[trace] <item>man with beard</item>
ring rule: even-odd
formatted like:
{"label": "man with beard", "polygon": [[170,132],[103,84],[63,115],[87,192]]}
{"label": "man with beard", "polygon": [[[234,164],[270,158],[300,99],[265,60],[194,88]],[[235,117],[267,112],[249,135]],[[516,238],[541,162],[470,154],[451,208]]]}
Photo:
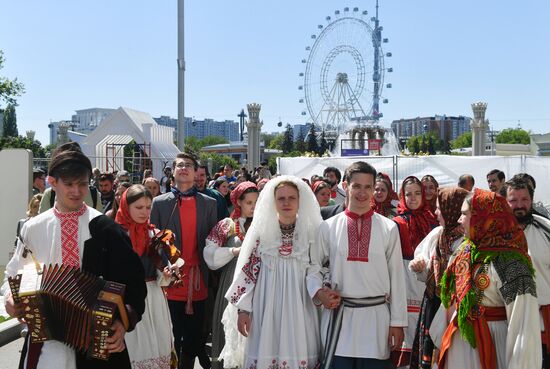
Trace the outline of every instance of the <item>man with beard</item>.
{"label": "man with beard", "polygon": [[532,203],[533,203],[534,190],[530,183],[521,177],[516,175],[505,184],[506,192],[506,199],[512,210],[515,216],[523,228],[527,241],[529,254],[532,260],[536,273],[535,272],[537,291],[537,296],[543,324],[542,340],[543,348],[543,368],[550,368],[550,253],[550,220],[533,213]]}
{"label": "man with beard", "polygon": [[331,185],[331,197],[335,202],[335,204],[341,204],[345,202],[346,194],[339,186],[341,179],[341,173],[339,169],[335,167],[326,167],[323,172],[323,176]]}
{"label": "man with beard", "polygon": [[113,184],[114,182],[114,176],[110,173],[104,173],[99,176],[98,181],[98,187],[101,194],[101,202],[103,207],[102,212],[104,214],[111,209],[114,201],[115,193]]}

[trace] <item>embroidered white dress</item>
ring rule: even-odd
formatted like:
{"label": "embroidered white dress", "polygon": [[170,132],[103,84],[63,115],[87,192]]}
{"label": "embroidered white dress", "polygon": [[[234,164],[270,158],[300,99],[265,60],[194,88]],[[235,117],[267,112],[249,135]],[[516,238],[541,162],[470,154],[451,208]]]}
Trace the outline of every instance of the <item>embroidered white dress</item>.
{"label": "embroidered white dress", "polygon": [[[125,337],[125,341],[132,366],[135,369],[170,369],[170,364],[171,354],[173,346],[173,339],[171,319],[166,297],[162,287],[168,285],[170,281],[165,279],[163,273],[155,268],[156,274],[156,280],[146,280],[147,294],[145,305],[145,309],[141,319],[137,324],[133,331],[126,333]],[[142,260],[147,256],[142,256]],[[153,235],[151,230],[150,236]]]}
{"label": "embroidered white dress", "polygon": [[[365,244],[356,239],[350,245],[348,235],[348,216],[343,212],[321,223],[318,244],[311,252],[311,266],[308,272],[307,281],[308,291],[312,298],[323,285],[322,267],[328,260],[331,286],[345,298],[357,298],[374,297],[386,295],[392,303],[362,308],[344,308],[342,324],[335,355],[340,356],[360,358],[388,359],[390,355],[388,341],[389,327],[407,327],[405,284],[399,233],[394,222],[376,213],[372,215],[370,227],[370,239]],[[325,340],[330,316],[330,310],[323,310],[321,336]],[[369,234],[363,233],[362,241],[366,240]]]}
{"label": "embroidered white dress", "polygon": [[226,296],[239,309],[251,312],[251,326],[249,336],[246,341],[244,369],[299,369],[314,368],[318,361],[320,341],[316,308],[308,294],[306,286],[306,273],[309,263],[308,249],[299,254],[284,248],[272,248],[267,252],[258,252],[262,240],[258,240],[256,248],[243,268],[237,271],[234,281]]}
{"label": "embroidered white dress", "polygon": [[[61,222],[55,215],[52,208],[27,221],[21,231],[21,237],[23,241],[39,263],[50,264],[62,264],[61,233]],[[37,365],[37,369],[76,369],[75,354],[73,349],[61,342],[53,340],[49,340],[44,342]],[[23,244],[19,241],[13,257],[6,266],[4,282],[1,288],[4,298],[11,293],[7,280],[7,276],[14,276],[27,264],[32,263],[30,252],[25,259],[22,255],[23,249]],[[80,261],[82,259],[84,242],[90,238],[89,222],[102,213],[88,206],[86,210],[78,219],[78,225],[77,236]]]}
{"label": "embroidered white dress", "polygon": [[[500,307],[505,306],[508,320],[487,322],[496,352],[497,364],[496,369],[516,369],[541,368],[542,364],[541,341],[537,298],[527,292],[511,297],[518,292],[510,289],[503,289],[503,284],[494,264],[490,263],[487,270],[487,275],[490,281],[488,288],[484,290],[482,305],[490,307]],[[462,338],[458,329],[452,337],[445,364],[445,369],[483,369],[481,365],[478,350],[471,347],[469,343]],[[436,347],[441,347],[442,338],[448,324],[448,318],[454,316],[441,305],[433,320],[430,330],[430,335]],[[512,276],[516,270],[511,268],[504,273]],[[504,300],[513,298],[511,302],[505,305]],[[518,285],[518,289],[523,289],[527,286]],[[506,293],[507,297],[503,296],[502,290]]]}
{"label": "embroidered white dress", "polygon": [[[203,252],[205,261],[211,270],[221,270],[219,281],[218,290],[215,300],[213,312],[212,331],[212,343],[211,356],[213,369],[217,369],[221,367],[221,363],[220,354],[225,344],[225,337],[224,326],[222,322],[224,312],[228,303],[224,296],[231,285],[236,267],[237,259],[233,254],[233,248],[237,248],[241,247],[242,241],[236,233],[236,221],[230,218],[225,218],[217,223],[217,224],[211,231],[205,242],[205,247]],[[242,217],[237,220],[239,223],[239,230],[245,230],[244,225],[247,219]],[[245,231],[241,231],[241,238]],[[235,316],[233,320],[237,320]]]}

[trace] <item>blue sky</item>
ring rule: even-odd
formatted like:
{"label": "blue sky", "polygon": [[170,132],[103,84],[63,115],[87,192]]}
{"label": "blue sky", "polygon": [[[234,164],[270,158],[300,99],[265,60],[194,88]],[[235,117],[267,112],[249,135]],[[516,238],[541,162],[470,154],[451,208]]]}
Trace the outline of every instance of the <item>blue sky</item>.
{"label": "blue sky", "polygon": [[[384,47],[394,55],[386,61],[386,67],[393,67],[394,72],[385,79],[394,87],[383,92],[390,102],[382,107],[384,125],[388,126],[393,119],[439,114],[472,116],[470,103],[480,100],[488,102],[487,116],[495,130],[520,125],[537,133],[549,132],[550,118],[550,2],[546,0],[518,2],[460,0],[380,1],[380,15],[384,36],[391,41]],[[147,112],[153,116],[177,114],[177,0],[149,1],[140,0],[48,1],[4,1],[0,26],[0,49],[5,52],[6,63],[0,73],[10,78],[16,77],[26,85],[26,93],[20,98],[17,113],[20,132],[34,128],[40,141],[48,143],[48,122],[70,118],[74,110],[95,107],[115,108],[124,106]],[[346,6],[374,13],[375,1],[277,0],[195,1],[186,2],[186,116],[232,119],[250,102],[261,102],[265,131],[276,131],[276,122],[303,123],[299,73],[305,68],[300,59],[307,57],[305,47],[312,44],[310,35],[317,32],[317,24],[326,24],[325,17]]]}

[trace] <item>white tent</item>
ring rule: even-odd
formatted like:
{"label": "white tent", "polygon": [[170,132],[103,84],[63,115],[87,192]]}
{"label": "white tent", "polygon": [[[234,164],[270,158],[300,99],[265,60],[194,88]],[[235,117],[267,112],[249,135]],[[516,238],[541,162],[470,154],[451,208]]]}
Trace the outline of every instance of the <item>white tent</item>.
{"label": "white tent", "polygon": [[[93,165],[103,171],[112,170],[114,164],[116,168],[123,169],[123,147],[133,140],[138,144],[150,145],[150,158],[152,162],[153,175],[157,178],[161,178],[163,169],[166,164],[172,162],[179,150],[173,142],[173,128],[160,125],[155,122],[150,114],[127,108],[119,107],[110,115],[82,142],[82,148],[85,154],[89,156]],[[117,146],[121,150],[115,150]]]}

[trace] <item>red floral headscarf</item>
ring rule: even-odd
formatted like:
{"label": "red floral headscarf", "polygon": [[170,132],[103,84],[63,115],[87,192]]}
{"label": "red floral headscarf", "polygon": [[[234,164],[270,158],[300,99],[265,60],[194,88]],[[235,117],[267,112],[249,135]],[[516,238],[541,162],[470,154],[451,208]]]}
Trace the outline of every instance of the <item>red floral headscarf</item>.
{"label": "red floral headscarf", "polygon": [[387,188],[388,193],[384,201],[380,202],[376,202],[373,195],[372,202],[372,207],[376,213],[380,214],[386,217],[390,215],[393,207],[391,203],[394,200],[398,200],[399,198],[397,194],[393,189],[393,186],[389,176],[385,173],[379,173],[375,181],[375,183],[380,181],[384,183]]}
{"label": "red floral headscarf", "polygon": [[149,221],[142,223],[137,223],[131,218],[127,201],[127,189],[123,194],[120,201],[120,205],[116,215],[115,221],[123,227],[129,234],[134,251],[140,256],[144,254],[150,242],[149,230],[154,229],[154,226],[149,223]]}
{"label": "red floral headscarf", "polygon": [[478,251],[517,251],[527,256],[527,242],[523,231],[507,202],[505,198],[490,191],[479,189],[475,189],[471,204],[470,235],[470,239],[477,247]]}
{"label": "red floral headscarf", "polygon": [[[418,245],[424,238],[438,223],[436,217],[431,211],[429,205],[426,200],[424,190],[418,178],[413,176],[409,176],[404,180],[400,190],[400,201],[397,210],[398,216],[392,219],[398,224],[400,233],[402,251],[404,259],[411,260],[414,256],[414,251]],[[407,208],[405,197],[405,185],[410,179],[421,188],[422,194],[422,203],[418,209],[414,210]]]}
{"label": "red floral headscarf", "polygon": [[523,231],[504,198],[490,191],[479,189],[475,189],[470,207],[471,216],[469,233],[470,237],[466,239],[460,251],[446,270],[441,281],[441,300],[445,307],[449,307],[451,303],[456,302],[458,314],[458,326],[462,336],[474,347],[476,347],[476,341],[473,322],[477,319],[476,310],[480,300],[478,289],[482,290],[487,283],[482,274],[473,281],[474,266],[478,264],[487,264],[491,262],[498,256],[516,260],[527,265],[533,276],[534,273],[532,263],[527,253],[527,242]]}
{"label": "red floral headscarf", "polygon": [[241,215],[241,208],[238,203],[238,200],[245,191],[251,188],[258,189],[255,183],[248,181],[246,181],[241,183],[231,192],[230,197],[231,202],[234,207],[231,216],[232,219],[238,219]]}

